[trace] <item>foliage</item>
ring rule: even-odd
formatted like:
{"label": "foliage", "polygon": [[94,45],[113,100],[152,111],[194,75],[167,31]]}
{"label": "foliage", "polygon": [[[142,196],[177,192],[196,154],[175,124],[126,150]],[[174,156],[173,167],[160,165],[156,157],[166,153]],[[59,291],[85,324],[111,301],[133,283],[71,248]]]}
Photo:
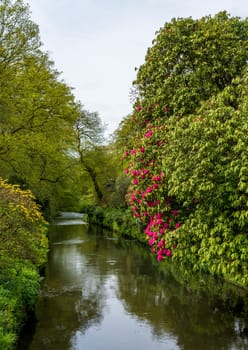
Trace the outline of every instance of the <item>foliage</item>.
{"label": "foliage", "polygon": [[47,239],[44,232],[45,228],[45,223],[30,191],[23,191],[16,186],[12,186],[0,178],[0,259],[4,259],[7,255],[14,259],[28,260],[33,262],[38,267],[42,265],[46,259],[47,245]]}
{"label": "foliage", "polygon": [[124,195],[127,186],[125,184],[127,178],[123,179],[122,167],[118,155],[118,148],[116,142],[112,142],[111,144],[104,144],[104,127],[97,113],[91,113],[82,109],[80,116],[77,120],[75,126],[75,132],[76,136],[74,146],[75,159],[79,159],[78,172],[80,174],[82,187],[81,186],[82,200],[87,205],[94,203],[98,205],[113,205],[114,202],[116,206],[124,205]]}
{"label": "foliage", "polygon": [[73,174],[71,170],[74,161],[70,156],[69,150],[74,137],[74,124],[80,112],[80,107],[75,101],[70,88],[62,81],[47,54],[42,52],[38,27],[30,20],[29,9],[21,0],[14,1],[1,1],[0,14],[1,22],[0,45],[0,106],[1,110],[0,125],[1,132],[0,139],[0,176],[7,178],[13,183],[18,183],[24,188],[30,188],[44,208],[50,206],[53,215],[60,203],[64,193],[69,188]]}
{"label": "foliage", "polygon": [[178,264],[191,269],[221,275],[231,281],[248,286],[247,261],[248,248],[247,243],[247,136],[247,79],[246,64],[248,56],[247,44],[248,32],[247,20],[229,17],[224,11],[213,17],[205,17],[199,20],[187,19],[174,19],[161,28],[153,42],[154,46],[148,50],[145,63],[139,68],[135,84],[138,96],[134,105],[134,113],[125,120],[123,125],[126,129],[133,125],[132,137],[125,139],[124,161],[127,175],[132,179],[127,198],[134,217],[144,225],[148,242],[159,261],[171,256]]}
{"label": "foliage", "polygon": [[[197,114],[176,120],[170,120],[169,127],[169,142],[164,151],[164,158],[166,162],[164,169],[168,182],[168,193],[179,199],[183,207],[190,209],[190,213],[178,235],[178,249],[174,256],[181,261],[182,250],[189,249],[190,262],[195,270],[208,270],[212,272],[221,274],[230,280],[246,285],[248,281],[248,246],[247,233],[248,227],[247,174],[248,162],[247,151],[248,147],[247,132],[248,123],[247,104],[247,81],[248,76],[246,71],[242,79],[237,79],[221,93],[204,104]],[[229,100],[236,107],[230,106]]]}
{"label": "foliage", "polygon": [[148,49],[145,62],[139,69],[134,84],[138,98],[136,103],[142,103],[142,107],[151,107],[155,102],[158,106],[157,112],[161,113],[166,109],[169,116],[174,115],[182,115],[194,112],[201,102],[222,90],[231,83],[232,79],[241,74],[242,70],[246,64],[248,56],[247,38],[248,32],[248,22],[237,17],[231,17],[225,12],[221,12],[213,17],[209,16],[196,20],[189,18],[174,19],[159,30],[151,48]]}
{"label": "foliage", "polygon": [[38,268],[45,263],[48,246],[45,222],[42,216],[31,192],[21,190],[19,187],[10,185],[5,181],[0,178],[0,282],[0,344],[2,349],[12,349],[16,341],[16,336],[24,322],[27,311],[32,309],[35,302],[39,288],[39,279]]}

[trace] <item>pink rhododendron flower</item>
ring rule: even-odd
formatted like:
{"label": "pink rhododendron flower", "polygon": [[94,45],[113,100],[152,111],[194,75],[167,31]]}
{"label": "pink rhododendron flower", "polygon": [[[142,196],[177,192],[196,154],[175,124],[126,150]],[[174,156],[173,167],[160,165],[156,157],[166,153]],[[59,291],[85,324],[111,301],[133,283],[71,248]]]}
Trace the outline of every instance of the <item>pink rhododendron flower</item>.
{"label": "pink rhododendron flower", "polygon": [[176,223],[176,228],[178,228],[182,225],[180,223]]}
{"label": "pink rhododendron flower", "polygon": [[127,174],[129,173],[129,169],[127,167],[125,170],[126,175]]}
{"label": "pink rhododendron flower", "polygon": [[130,152],[130,154],[136,154],[136,150],[134,149],[133,148]]}
{"label": "pink rhododendron flower", "polygon": [[144,147],[142,147],[138,150],[142,153],[145,151]]}
{"label": "pink rhododendron flower", "polygon": [[156,240],[158,239],[158,235],[157,232],[154,232],[153,235],[153,239]]}
{"label": "pink rhododendron flower", "polygon": [[154,245],[155,240],[152,238],[151,239],[150,238],[148,242],[149,244],[150,245]]}
{"label": "pink rhododendron flower", "polygon": [[150,138],[152,136],[153,132],[154,131],[150,131],[146,133],[145,136],[146,138]]}
{"label": "pink rhododendron flower", "polygon": [[174,210],[173,213],[174,216],[177,216],[178,214],[178,210]]}
{"label": "pink rhododendron flower", "polygon": [[152,178],[154,181],[159,181],[161,179],[160,175],[158,175]]}
{"label": "pink rhododendron flower", "polygon": [[163,257],[163,255],[159,255],[161,254],[157,255],[157,259],[158,261],[162,261]]}
{"label": "pink rhododendron flower", "polygon": [[139,182],[139,180],[135,179],[133,181],[134,186],[135,184],[136,186]]}

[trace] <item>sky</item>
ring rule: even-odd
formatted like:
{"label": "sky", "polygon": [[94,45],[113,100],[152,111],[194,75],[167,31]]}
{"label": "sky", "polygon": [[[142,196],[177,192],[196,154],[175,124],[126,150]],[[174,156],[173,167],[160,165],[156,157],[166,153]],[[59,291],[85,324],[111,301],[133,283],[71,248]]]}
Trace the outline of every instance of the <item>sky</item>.
{"label": "sky", "polygon": [[135,68],[143,64],[148,47],[152,47],[152,41],[156,36],[155,32],[173,18],[184,17],[200,18],[207,15],[214,15],[218,12],[225,10],[233,16],[248,17],[248,0],[242,0],[110,0],[25,0],[30,6],[32,20],[39,25],[41,40],[43,44],[43,51],[49,52],[49,57],[54,61],[56,69],[61,72],[61,77],[67,85],[73,88],[73,93],[77,100],[81,102],[86,110],[93,112],[98,112],[103,123],[107,124],[106,135],[110,135],[117,129],[122,118],[133,112],[130,93],[136,74]]}

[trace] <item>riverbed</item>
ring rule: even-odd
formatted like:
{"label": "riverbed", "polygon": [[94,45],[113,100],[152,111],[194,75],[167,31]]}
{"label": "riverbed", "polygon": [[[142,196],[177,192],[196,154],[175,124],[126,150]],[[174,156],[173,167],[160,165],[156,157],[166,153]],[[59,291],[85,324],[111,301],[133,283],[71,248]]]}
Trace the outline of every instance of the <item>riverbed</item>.
{"label": "riverbed", "polygon": [[107,231],[100,231],[88,227],[80,216],[64,215],[52,225],[49,233],[50,249],[45,277],[42,283],[40,295],[35,310],[35,319],[29,322],[21,337],[18,350],[135,350],[248,350],[247,326],[242,319],[227,310],[220,309],[208,297],[195,294],[177,281],[170,272],[159,271],[154,258],[148,249],[131,240],[116,237]]}

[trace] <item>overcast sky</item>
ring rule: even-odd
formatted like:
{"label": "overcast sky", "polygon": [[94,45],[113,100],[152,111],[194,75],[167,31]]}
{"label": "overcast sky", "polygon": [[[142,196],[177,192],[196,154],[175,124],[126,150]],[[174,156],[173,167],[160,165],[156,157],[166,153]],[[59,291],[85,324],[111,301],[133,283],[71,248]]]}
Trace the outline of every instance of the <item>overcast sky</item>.
{"label": "overcast sky", "polygon": [[130,99],[130,90],[136,74],[134,69],[143,63],[147,49],[155,37],[155,31],[173,18],[182,17],[188,17],[199,18],[209,14],[213,15],[220,11],[225,10],[233,16],[239,16],[244,18],[248,16],[248,0],[242,0],[112,0],[27,0],[30,6],[32,20],[39,25],[41,39],[44,51],[48,51],[55,64],[56,69],[62,72],[62,77],[68,85],[74,88],[74,94],[77,100],[80,100],[86,109],[92,112],[97,111],[102,120],[108,125],[107,134],[112,133],[118,126],[121,119],[132,111]]}

